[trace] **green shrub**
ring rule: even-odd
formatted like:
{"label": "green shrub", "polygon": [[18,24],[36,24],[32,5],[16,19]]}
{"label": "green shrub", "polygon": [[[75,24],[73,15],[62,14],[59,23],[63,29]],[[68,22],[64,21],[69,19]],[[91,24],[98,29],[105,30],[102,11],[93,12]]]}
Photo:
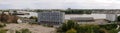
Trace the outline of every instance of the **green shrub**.
{"label": "green shrub", "polygon": [[7,33],[7,30],[6,29],[2,29],[1,28],[0,33]]}
{"label": "green shrub", "polygon": [[120,30],[112,29],[108,31],[110,32],[108,33],[118,33],[119,31]]}
{"label": "green shrub", "polygon": [[5,27],[7,25],[5,24],[0,24],[0,28]]}
{"label": "green shrub", "polygon": [[78,32],[74,29],[71,29],[66,32],[67,33],[76,33]]}
{"label": "green shrub", "polygon": [[30,33],[32,32],[28,29],[21,29],[22,33]]}
{"label": "green shrub", "polygon": [[16,31],[16,33],[22,33],[20,31]]}

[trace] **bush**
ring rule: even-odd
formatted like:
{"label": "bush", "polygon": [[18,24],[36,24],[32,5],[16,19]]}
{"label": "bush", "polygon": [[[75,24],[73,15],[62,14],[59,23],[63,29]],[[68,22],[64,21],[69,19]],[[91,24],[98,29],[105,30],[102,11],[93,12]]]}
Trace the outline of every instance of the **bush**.
{"label": "bush", "polygon": [[5,24],[0,24],[0,28],[5,27],[7,25]]}
{"label": "bush", "polygon": [[66,32],[67,33],[76,33],[78,32],[74,29],[71,29]]}
{"label": "bush", "polygon": [[108,24],[106,25],[100,25],[99,24],[100,28],[104,28],[108,30],[115,29],[117,28],[117,24]]}
{"label": "bush", "polygon": [[33,33],[28,29],[22,29],[18,31],[15,32],[18,33]]}
{"label": "bush", "polygon": [[0,33],[7,33],[7,30],[6,29],[2,29],[1,28]]}
{"label": "bush", "polygon": [[28,30],[30,29],[21,29],[22,33],[30,33],[32,32]]}
{"label": "bush", "polygon": [[22,33],[20,31],[16,31],[16,33]]}
{"label": "bush", "polygon": [[108,31],[110,32],[108,33],[118,33],[119,31],[120,30],[112,29]]}
{"label": "bush", "polygon": [[65,32],[73,28],[74,29],[77,31],[79,31],[79,24],[78,24],[71,20],[70,19],[67,23],[63,23],[61,27],[56,31],[61,32]]}
{"label": "bush", "polygon": [[70,19],[67,23],[63,23],[61,27],[58,28],[57,32],[59,33],[63,33],[67,32],[65,33],[76,32],[74,31],[75,29],[77,33],[117,33],[119,30],[120,29],[116,30],[117,26],[117,24],[112,24],[100,25],[80,25],[71,20]]}
{"label": "bush", "polygon": [[38,21],[36,16],[32,16],[28,19],[35,19],[35,23],[36,22]]}
{"label": "bush", "polygon": [[118,15],[117,20],[120,21],[120,16],[119,17]]}

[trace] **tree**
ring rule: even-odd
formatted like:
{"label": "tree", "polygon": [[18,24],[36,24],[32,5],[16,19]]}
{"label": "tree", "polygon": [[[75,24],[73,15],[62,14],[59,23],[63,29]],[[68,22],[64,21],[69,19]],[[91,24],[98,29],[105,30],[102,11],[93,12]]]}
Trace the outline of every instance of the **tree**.
{"label": "tree", "polygon": [[17,22],[18,16],[14,15],[7,15],[3,13],[5,12],[2,12],[1,16],[0,14],[0,21],[3,22]]}
{"label": "tree", "polygon": [[75,24],[75,22],[71,20],[67,21],[69,22],[63,24],[62,27],[62,31],[65,32],[70,29],[73,28],[74,28]]}
{"label": "tree", "polygon": [[28,29],[22,29],[18,31],[15,32],[18,33],[33,33]]}
{"label": "tree", "polygon": [[71,29],[72,28],[76,30],[77,29],[79,29],[79,25],[76,24],[78,23],[73,22],[75,21],[70,20],[69,19],[67,23],[63,23],[61,27],[60,27],[58,31],[61,32],[65,32]]}
{"label": "tree", "polygon": [[70,29],[74,27],[75,26],[75,22],[71,20],[70,19],[67,23],[67,28]]}
{"label": "tree", "polygon": [[7,33],[7,30],[6,29],[2,29],[1,28],[0,33]]}
{"label": "tree", "polygon": [[76,30],[76,33],[115,33],[119,31],[120,30],[115,30],[117,26],[117,24],[112,24],[100,25],[87,25],[83,24],[82,26],[82,24],[80,25],[75,22],[71,20],[68,20],[68,22],[62,24],[62,25],[59,29],[58,27],[58,31],[57,29],[58,33],[70,33],[72,29]]}
{"label": "tree", "polygon": [[17,11],[16,10],[12,11],[15,13],[12,14],[16,16],[17,15]]}
{"label": "tree", "polygon": [[113,29],[108,31],[110,32],[108,33],[118,33],[119,31],[120,30]]}
{"label": "tree", "polygon": [[0,15],[1,16],[0,20],[1,18],[1,22],[6,22],[8,20],[8,16],[10,15],[7,15],[3,13],[3,14]]}
{"label": "tree", "polygon": [[0,24],[0,28],[2,28],[6,26],[6,24],[2,23]]}
{"label": "tree", "polygon": [[21,29],[22,33],[30,33],[32,32],[28,30],[30,29]]}
{"label": "tree", "polygon": [[101,29],[102,28],[107,29],[107,30],[116,29],[117,28],[117,24],[107,24],[105,25],[99,25]]}
{"label": "tree", "polygon": [[93,12],[89,10],[88,10],[84,12],[86,13],[84,14],[91,14]]}
{"label": "tree", "polygon": [[36,16],[32,16],[28,19],[35,19],[36,23],[38,21]]}
{"label": "tree", "polygon": [[118,15],[117,20],[120,21],[120,16],[119,17]]}
{"label": "tree", "polygon": [[32,16],[28,19],[37,19],[37,17],[36,16]]}
{"label": "tree", "polygon": [[71,29],[66,32],[67,33],[76,33],[78,32],[74,29]]}
{"label": "tree", "polygon": [[80,10],[71,9],[64,11],[66,14],[83,14],[84,12],[83,11],[85,10]]}
{"label": "tree", "polygon": [[102,33],[108,33],[108,30],[104,29],[105,28],[101,28],[97,30],[100,30],[97,32]]}
{"label": "tree", "polygon": [[20,31],[16,31],[16,33],[22,33]]}
{"label": "tree", "polygon": [[97,25],[81,25],[79,31],[80,29],[79,33],[97,33],[99,28],[99,26]]}

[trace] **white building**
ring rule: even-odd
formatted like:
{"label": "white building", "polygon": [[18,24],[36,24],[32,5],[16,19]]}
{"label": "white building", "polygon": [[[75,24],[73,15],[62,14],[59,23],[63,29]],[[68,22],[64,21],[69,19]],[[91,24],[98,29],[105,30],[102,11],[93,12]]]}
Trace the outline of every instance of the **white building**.
{"label": "white building", "polygon": [[116,21],[117,19],[117,14],[106,14],[106,20],[111,21]]}
{"label": "white building", "polygon": [[66,14],[65,17],[66,20],[69,20],[74,17],[93,17],[95,19],[106,19],[106,14]]}
{"label": "white building", "polygon": [[58,25],[64,22],[64,14],[66,13],[62,12],[39,12],[38,15],[38,21],[40,24],[44,24],[53,25]]}
{"label": "white building", "polygon": [[74,17],[70,19],[73,20],[77,22],[93,22],[94,20],[94,18],[92,17]]}
{"label": "white building", "polygon": [[[25,17],[28,18],[32,16],[38,17],[37,16],[37,12],[33,12],[25,11],[15,11],[17,12],[17,16],[21,17]],[[14,11],[10,11],[10,13],[14,13]]]}

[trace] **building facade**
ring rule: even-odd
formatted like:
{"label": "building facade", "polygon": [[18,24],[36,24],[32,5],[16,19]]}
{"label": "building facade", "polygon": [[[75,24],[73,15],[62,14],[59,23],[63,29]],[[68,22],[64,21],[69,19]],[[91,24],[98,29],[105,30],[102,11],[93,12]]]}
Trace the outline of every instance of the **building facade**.
{"label": "building facade", "polygon": [[111,21],[116,21],[117,19],[117,14],[106,14],[106,20]]}
{"label": "building facade", "polygon": [[92,17],[74,17],[70,19],[73,20],[77,22],[94,22],[94,18]]}
{"label": "building facade", "polygon": [[50,12],[39,12],[38,15],[38,22],[41,24],[54,25],[58,25],[64,22],[64,14],[66,13],[62,12],[57,12],[54,11]]}

